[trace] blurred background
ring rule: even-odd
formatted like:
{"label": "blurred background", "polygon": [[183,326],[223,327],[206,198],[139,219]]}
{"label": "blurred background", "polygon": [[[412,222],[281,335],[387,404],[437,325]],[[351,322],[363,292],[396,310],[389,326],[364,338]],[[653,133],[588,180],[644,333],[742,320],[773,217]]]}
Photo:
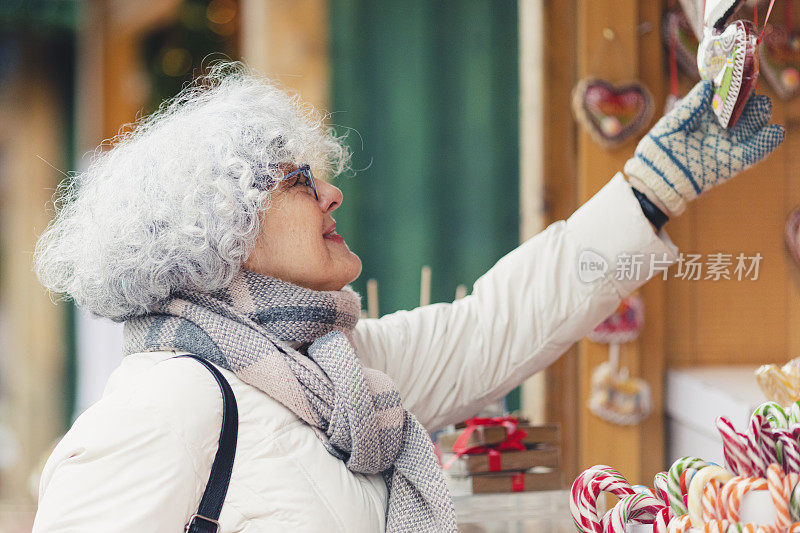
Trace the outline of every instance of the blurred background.
{"label": "blurred background", "polygon": [[[24,531],[33,509],[40,465],[73,419],[100,397],[108,375],[120,362],[121,327],[87,316],[68,302],[52,303],[31,272],[32,247],[54,212],[51,198],[56,186],[87,163],[87,154],[173,94],[216,59],[240,59],[330,113],[330,122],[349,137],[356,172],[333,181],[344,191],[344,204],[337,212],[338,230],[363,261],[363,273],[353,287],[366,296],[368,279],[377,279],[379,315],[420,305],[421,267],[431,266],[430,302],[452,301],[459,285],[469,286],[501,257],[551,222],[564,218],[608,181],[630,156],[643,128],[611,148],[600,143],[572,117],[571,92],[581,78],[599,77],[614,84],[636,81],[648,88],[655,111],[645,127],[661,116],[668,94],[683,95],[696,81],[671,60],[665,18],[681,8],[669,0],[437,0],[10,0],[0,1],[0,531]],[[654,411],[640,424],[622,427],[593,416],[586,407],[592,370],[609,356],[606,347],[583,339],[557,363],[506,398],[506,408],[537,422],[560,422],[562,463],[566,482],[588,464],[614,464],[633,481],[649,479],[672,455],[681,415],[669,412],[669,373],[715,365],[736,367],[783,361],[800,353],[800,337],[793,326],[800,313],[796,268],[784,250],[783,229],[786,213],[800,201],[794,165],[798,105],[793,93],[780,99],[770,85],[760,81],[758,91],[774,96],[776,120],[787,125],[787,143],[766,163],[699,202],[666,228],[684,253],[760,253],[764,257],[758,281],[658,279],[641,290],[647,317],[640,338],[622,347],[620,363],[650,384]],[[791,11],[776,9],[770,24],[791,27]]]}
{"label": "blurred background", "polygon": [[4,0],[0,5],[0,500],[8,510],[30,508],[40,465],[57,438],[85,408],[100,397],[108,375],[120,362],[121,326],[92,318],[65,301],[54,306],[31,273],[31,255],[36,238],[54,213],[51,198],[57,184],[86,164],[91,151],[174,94],[217,59],[240,59],[329,113],[340,133],[349,132],[356,174],[336,178],[346,198],[337,216],[338,230],[362,259],[365,269],[353,288],[365,295],[367,278],[378,280],[380,315],[420,304],[421,267],[432,267],[431,302],[453,300],[458,284],[469,285],[519,242],[518,7],[514,1],[439,2],[240,0]]}

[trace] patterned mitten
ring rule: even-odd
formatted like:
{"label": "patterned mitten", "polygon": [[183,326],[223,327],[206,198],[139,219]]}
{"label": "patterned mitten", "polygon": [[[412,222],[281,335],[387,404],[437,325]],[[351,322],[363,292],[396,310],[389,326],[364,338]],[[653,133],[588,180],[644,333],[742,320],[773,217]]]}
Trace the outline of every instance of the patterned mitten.
{"label": "patterned mitten", "polygon": [[711,97],[713,90],[712,81],[702,81],[685,97],[678,102],[672,111],[660,119],[647,135],[639,142],[634,155],[624,166],[624,171],[632,185],[645,194],[670,216],[676,216],[683,212],[687,203],[714,186],[723,182],[756,163],[773,151],[784,139],[784,128],[780,125],[767,125],[771,118],[772,106],[768,97],[751,95],[736,125],[729,131],[718,124],[712,109]]}

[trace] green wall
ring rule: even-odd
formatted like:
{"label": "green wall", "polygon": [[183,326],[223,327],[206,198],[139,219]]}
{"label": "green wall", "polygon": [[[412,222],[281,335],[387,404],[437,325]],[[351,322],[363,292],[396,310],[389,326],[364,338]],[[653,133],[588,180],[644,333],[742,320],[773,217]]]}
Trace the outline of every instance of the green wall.
{"label": "green wall", "polygon": [[451,301],[459,282],[471,287],[473,282],[519,242],[518,85],[517,2],[505,0],[434,1],[430,0],[335,0],[331,2],[332,48],[332,120],[340,133],[349,130],[349,142],[354,151],[355,176],[340,176],[334,183],[344,191],[344,202],[336,215],[338,230],[363,261],[363,274],[352,286],[366,296],[366,280],[371,277],[378,279],[382,314],[419,305],[420,268],[426,263],[432,266],[432,301]]}

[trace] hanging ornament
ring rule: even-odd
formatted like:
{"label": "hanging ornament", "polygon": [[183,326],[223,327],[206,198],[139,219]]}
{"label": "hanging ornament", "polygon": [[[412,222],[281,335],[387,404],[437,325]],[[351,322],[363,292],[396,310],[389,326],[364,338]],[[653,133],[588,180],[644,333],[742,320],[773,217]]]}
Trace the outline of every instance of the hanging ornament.
{"label": "hanging ornament", "polygon": [[[714,81],[714,92],[712,107],[720,125],[726,128],[732,128],[738,119],[757,79],[759,71],[757,48],[763,34],[757,36],[756,26],[751,21],[739,20],[729,23],[743,0],[718,0],[707,4],[705,14],[704,36],[698,48],[697,62],[701,78]],[[774,1],[771,0],[765,21],[769,18]],[[757,8],[754,18],[757,22]]]}
{"label": "hanging ornament", "polygon": [[789,32],[786,28],[776,27],[766,35],[759,48],[760,62],[760,68],[765,78],[781,98],[790,100],[800,89],[800,36]]}
{"label": "hanging ornament", "polygon": [[703,37],[704,11],[705,0],[680,0],[680,4],[686,17],[688,23],[694,34],[696,39],[699,40]]}
{"label": "hanging ornament", "polygon": [[768,82],[782,99],[790,99],[800,91],[800,35],[794,30],[792,0],[785,0],[784,26],[771,27],[765,31],[764,38],[759,47],[760,68]]}
{"label": "hanging ornament", "polygon": [[787,217],[785,226],[784,239],[787,250],[794,260],[797,267],[800,268],[800,205],[791,211]]}
{"label": "hanging ornament", "polygon": [[613,148],[634,136],[647,126],[653,114],[653,98],[644,85],[638,82],[617,86],[598,78],[585,78],[580,80],[573,91],[572,100],[573,113],[578,121],[598,143],[608,148]]}
{"label": "hanging ornament", "polygon": [[689,21],[684,13],[679,11],[672,11],[665,14],[663,26],[663,36],[665,44],[669,51],[670,57],[674,54],[677,64],[687,76],[694,80],[700,80],[697,64],[697,54],[699,42],[692,29]]}
{"label": "hanging ornament", "polygon": [[619,367],[619,344],[634,341],[638,336],[644,324],[644,305],[640,297],[632,295],[622,301],[618,309],[599,326],[588,335],[590,341],[609,344],[609,359],[594,369],[591,376],[591,388],[588,405],[591,412],[603,420],[620,425],[635,425],[645,419],[651,411],[652,407],[650,387],[643,379],[630,377],[628,369]]}
{"label": "hanging ornament", "polygon": [[669,43],[669,56],[670,78],[670,92],[668,95],[665,103],[664,114],[668,114],[675,106],[679,98],[678,74],[677,70],[676,47],[676,40],[674,36],[670,36]]}

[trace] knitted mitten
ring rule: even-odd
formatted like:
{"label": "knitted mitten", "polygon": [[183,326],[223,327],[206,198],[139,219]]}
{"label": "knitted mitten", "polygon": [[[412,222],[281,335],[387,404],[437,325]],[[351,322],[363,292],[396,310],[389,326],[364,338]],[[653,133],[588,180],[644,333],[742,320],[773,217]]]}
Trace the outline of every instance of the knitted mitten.
{"label": "knitted mitten", "polygon": [[634,155],[624,166],[624,171],[632,185],[644,193],[668,215],[675,216],[683,212],[687,202],[756,163],[774,150],[784,139],[784,128],[780,125],[767,125],[771,117],[772,106],[768,97],[751,95],[736,125],[730,131],[719,125],[713,112],[711,97],[713,89],[712,81],[702,81],[685,97],[679,101],[672,111],[660,119],[647,135],[639,142]]}

